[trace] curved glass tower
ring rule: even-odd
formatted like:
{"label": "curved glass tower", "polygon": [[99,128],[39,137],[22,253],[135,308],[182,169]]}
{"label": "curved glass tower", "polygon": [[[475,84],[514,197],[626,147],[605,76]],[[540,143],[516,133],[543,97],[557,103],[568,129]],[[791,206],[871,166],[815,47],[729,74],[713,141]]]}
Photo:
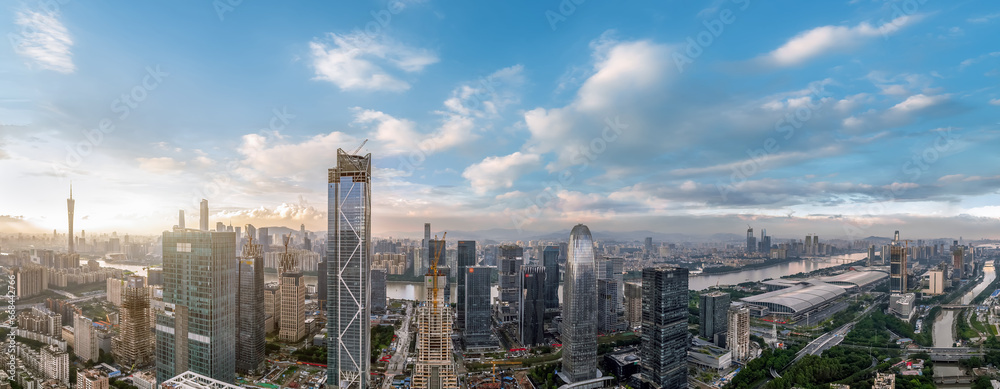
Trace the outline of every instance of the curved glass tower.
{"label": "curved glass tower", "polygon": [[562,370],[559,375],[564,381],[572,383],[596,378],[597,366],[597,338],[596,327],[597,321],[595,260],[592,236],[587,226],[578,223],[571,231],[568,249],[563,296],[563,319],[561,331],[563,346]]}

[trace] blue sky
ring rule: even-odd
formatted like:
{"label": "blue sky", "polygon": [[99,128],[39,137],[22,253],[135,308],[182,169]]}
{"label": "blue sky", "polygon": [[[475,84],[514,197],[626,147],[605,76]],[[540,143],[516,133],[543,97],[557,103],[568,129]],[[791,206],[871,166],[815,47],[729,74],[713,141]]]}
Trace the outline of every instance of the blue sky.
{"label": "blue sky", "polygon": [[859,238],[901,228],[922,236],[995,236],[1000,216],[1000,88],[1000,8],[990,1],[941,2],[856,0],[835,2],[749,1],[654,2],[550,1],[511,2],[369,1],[340,3],[197,2],[15,1],[0,8],[0,30],[9,32],[0,48],[0,136],[1,226],[7,230],[65,230],[64,197],[73,181],[79,226],[96,231],[158,232],[176,223],[176,209],[195,215],[197,199],[208,198],[215,221],[325,228],[325,176],[338,148],[353,150],[365,138],[375,166],[373,229],[381,234],[416,231],[425,220],[453,230],[512,229],[550,232],[584,221],[596,229],[702,233],[737,232],[747,222],[790,237],[810,232]]}

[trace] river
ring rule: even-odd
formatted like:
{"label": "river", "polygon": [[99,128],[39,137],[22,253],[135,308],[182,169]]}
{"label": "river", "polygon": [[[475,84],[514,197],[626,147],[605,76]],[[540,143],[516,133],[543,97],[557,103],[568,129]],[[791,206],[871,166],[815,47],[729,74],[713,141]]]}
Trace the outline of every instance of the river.
{"label": "river", "polygon": [[[934,347],[953,347],[955,340],[952,332],[956,313],[961,312],[956,310],[942,310],[935,320],[933,326],[933,333],[932,335]],[[962,304],[968,304],[986,288],[991,283],[996,279],[996,269],[990,261],[983,269],[984,275],[983,280],[972,289],[962,296],[960,300]]]}
{"label": "river", "polygon": [[[702,290],[717,285],[732,285],[749,281],[757,281],[769,278],[775,279],[784,276],[817,270],[836,266],[864,259],[867,253],[856,253],[834,256],[802,259],[758,269],[751,269],[732,273],[694,276],[689,278],[689,290]],[[413,300],[422,299],[424,292],[419,283],[411,282],[387,282],[387,297],[393,299],[400,299]],[[102,260],[98,261],[103,266],[109,266],[129,270],[144,276],[146,272],[140,265],[107,264]],[[277,282],[277,273],[265,273],[265,282]],[[307,285],[317,285],[317,276],[307,276],[303,278]],[[494,287],[491,292],[494,298],[498,296],[498,290]],[[457,295],[456,287],[453,283],[451,292],[453,296]],[[559,288],[560,301],[563,289]]]}

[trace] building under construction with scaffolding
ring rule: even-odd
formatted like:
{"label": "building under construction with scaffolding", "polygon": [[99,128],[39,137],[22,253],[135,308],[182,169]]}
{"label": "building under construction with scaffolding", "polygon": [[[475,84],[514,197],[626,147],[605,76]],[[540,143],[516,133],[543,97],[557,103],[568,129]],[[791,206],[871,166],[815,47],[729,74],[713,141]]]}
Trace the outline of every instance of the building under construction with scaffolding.
{"label": "building under construction with scaffolding", "polygon": [[112,338],[112,351],[121,366],[144,366],[153,362],[153,353],[155,341],[151,330],[150,295],[149,289],[145,284],[145,278],[140,276],[130,276],[122,293],[121,320],[118,335]]}
{"label": "building under construction with scaffolding", "polygon": [[455,367],[451,358],[453,347],[451,339],[452,331],[452,317],[450,306],[444,302],[442,288],[446,285],[448,274],[444,272],[438,272],[437,264],[446,241],[442,240],[434,240],[435,244],[429,248],[434,259],[430,271],[425,275],[426,299],[419,306],[417,312],[417,341],[416,346],[418,357],[414,368],[412,389],[450,389],[459,387]]}

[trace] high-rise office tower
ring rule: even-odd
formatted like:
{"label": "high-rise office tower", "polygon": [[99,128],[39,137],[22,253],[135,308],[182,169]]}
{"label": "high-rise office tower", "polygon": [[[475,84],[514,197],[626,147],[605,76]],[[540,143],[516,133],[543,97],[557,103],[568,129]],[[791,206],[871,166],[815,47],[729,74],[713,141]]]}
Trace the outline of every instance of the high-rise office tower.
{"label": "high-rise office tower", "polygon": [[560,277],[558,255],[559,257],[559,250],[557,246],[546,246],[542,254],[543,260],[543,264],[545,268],[545,308],[559,308],[558,290]]}
{"label": "high-rise office tower", "polygon": [[491,296],[491,274],[492,268],[483,266],[484,267],[470,267],[466,270],[465,285],[465,330],[464,337],[466,348],[489,345],[491,338],[491,308],[490,304]]}
{"label": "high-rise office tower", "polygon": [[[442,285],[446,285],[447,274],[433,267],[425,277],[426,298],[417,309],[417,337],[416,341],[417,359],[413,371],[413,389],[458,389],[456,370],[451,358],[452,350],[452,318],[450,307],[443,299]],[[432,255],[443,252],[444,240],[431,240],[429,246]]]}
{"label": "high-rise office tower", "polygon": [[466,284],[465,280],[469,268],[476,266],[476,246],[475,241],[465,240],[460,240],[457,244],[457,260],[458,270],[456,279],[457,285],[456,308],[457,306],[457,327],[464,332],[466,328],[465,314],[466,310]]}
{"label": "high-rise office tower", "polygon": [[386,310],[386,303],[387,299],[386,290],[386,271],[383,269],[371,269],[371,311],[377,313],[384,313]]}
{"label": "high-rise office tower", "polygon": [[624,330],[624,317],[619,290],[619,283],[612,279],[604,278],[597,280],[597,313],[598,311],[597,327],[598,331],[605,334]]}
{"label": "high-rise office tower", "polygon": [[98,361],[99,355],[99,351],[97,335],[93,325],[93,321],[81,314],[76,314],[74,317],[74,353],[80,360],[85,362],[89,360],[94,361]]}
{"label": "high-rise office tower", "polygon": [[287,234],[284,238],[284,252],[279,254],[279,279],[280,299],[279,340],[286,342],[296,342],[306,335],[305,320],[305,287],[303,275],[297,262],[296,253],[287,251],[292,237]]}
{"label": "high-rise office tower", "polygon": [[258,242],[261,246],[263,254],[264,253],[270,252],[271,238],[269,234],[269,231],[267,227],[257,229],[258,233]]}
{"label": "high-rise office tower", "polygon": [[500,289],[500,300],[507,303],[516,304],[519,299],[520,289],[520,267],[524,264],[523,253],[523,247],[512,245],[507,245],[499,247],[499,256],[498,265]]}
{"label": "high-rise office tower", "polygon": [[530,347],[544,343],[544,325],[545,303],[544,295],[546,284],[546,275],[545,268],[540,266],[523,266],[521,270],[523,287],[520,295],[519,308],[520,306],[519,329],[520,341],[524,347]]}
{"label": "high-rise office tower", "polygon": [[327,303],[328,299],[327,295],[328,291],[328,287],[327,283],[328,273],[327,259],[324,254],[323,260],[317,264],[317,296],[319,309],[325,312],[327,309]]}
{"label": "high-rise office tower", "polygon": [[908,291],[907,280],[907,253],[905,247],[897,246],[890,246],[890,293],[905,293]]}
{"label": "high-rise office tower", "polygon": [[597,336],[596,327],[597,323],[596,298],[596,275],[593,239],[587,226],[579,223],[571,230],[563,289],[563,321],[561,327],[563,346],[561,377],[567,384],[596,378],[597,364]]}
{"label": "high-rise office tower", "polygon": [[67,200],[68,220],[68,253],[71,254],[75,253],[75,248],[74,241],[75,239],[73,231],[75,201],[72,197],[72,187],[70,184],[70,196]]}
{"label": "high-rise office tower", "polygon": [[867,265],[870,266],[874,266],[875,264],[874,260],[875,252],[875,245],[870,245],[868,249],[868,254]]}
{"label": "high-rise office tower", "polygon": [[119,333],[112,338],[112,349],[118,363],[124,366],[143,366],[153,361],[154,339],[151,332],[150,291],[146,285],[144,277],[134,275],[129,277],[122,293],[122,302],[120,310],[120,318]]}
{"label": "high-rise office tower", "polygon": [[726,344],[726,348],[732,351],[732,361],[745,362],[750,356],[749,340],[750,330],[750,318],[749,307],[743,303],[732,303],[727,311],[727,319],[728,323],[727,327]]}
{"label": "high-rise office tower", "polygon": [[746,237],[746,250],[748,253],[752,253],[756,251],[757,246],[756,242],[756,238],[752,228],[748,226]]}
{"label": "high-rise office tower", "polygon": [[964,248],[960,246],[955,246],[952,253],[953,260],[954,278],[960,279],[966,277],[964,270],[965,267],[964,262],[965,255],[964,252]]}
{"label": "high-rise office tower", "polygon": [[264,301],[264,263],[261,245],[256,242],[252,233],[252,226],[247,225],[247,238],[242,247],[238,265],[237,322],[236,361],[235,370],[243,374],[248,374],[259,371],[265,358],[265,324],[266,316]]}
{"label": "high-rise office tower", "polygon": [[337,166],[328,171],[328,237],[327,241],[328,279],[327,327],[328,331],[328,377],[325,385],[348,389],[366,389],[368,385],[370,358],[370,305],[368,301],[370,290],[371,214],[371,154],[363,156],[349,154],[341,149],[337,150]]}
{"label": "high-rise office tower", "polygon": [[179,210],[178,217],[178,228],[181,229],[185,229],[185,219],[184,210]]}
{"label": "high-rise office tower", "polygon": [[625,319],[631,329],[641,325],[642,315],[642,284],[630,282],[625,284]]}
{"label": "high-rise office tower", "polygon": [[207,199],[202,199],[200,203],[200,220],[199,229],[202,231],[209,231],[209,212],[208,203]]}
{"label": "high-rise office tower", "polygon": [[700,326],[699,335],[721,347],[725,346],[724,336],[726,335],[727,323],[727,314],[730,304],[730,294],[716,291],[700,295],[699,314],[699,320]]}
{"label": "high-rise office tower", "polygon": [[652,237],[646,237],[644,241],[644,251],[647,255],[647,256],[652,254],[653,250]]}
{"label": "high-rise office tower", "polygon": [[235,234],[228,232],[195,231],[189,230],[164,231],[162,239],[164,284],[163,289],[164,311],[156,313],[156,373],[158,382],[162,382],[188,370],[225,382],[233,382],[235,377],[235,359],[233,355],[236,337],[236,286],[237,270]]}
{"label": "high-rise office tower", "polygon": [[642,376],[643,381],[658,389],[675,388],[686,388],[688,384],[687,377],[687,351],[689,344],[689,334],[687,330],[688,308],[688,270],[684,268],[661,267],[644,269],[642,274],[643,298],[642,350],[641,354]]}

